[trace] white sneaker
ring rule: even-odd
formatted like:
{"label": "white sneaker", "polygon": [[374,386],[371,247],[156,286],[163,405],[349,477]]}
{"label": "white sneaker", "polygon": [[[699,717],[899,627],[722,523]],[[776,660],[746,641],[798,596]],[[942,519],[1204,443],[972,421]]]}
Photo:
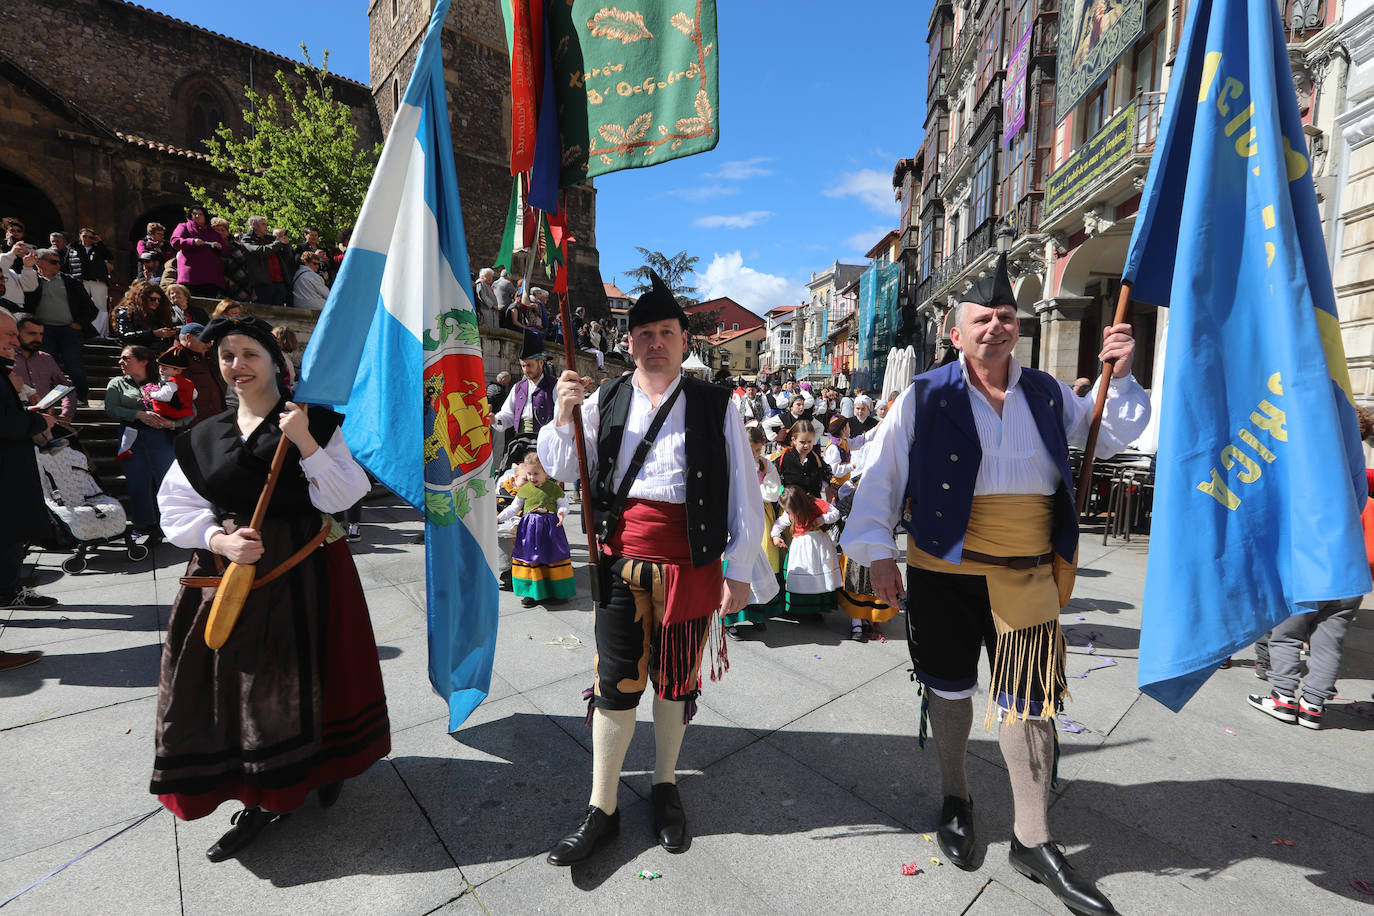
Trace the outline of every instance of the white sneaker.
{"label": "white sneaker", "polygon": [[1308,704],[1305,699],[1299,699],[1297,715],[1297,721],[1299,725],[1312,729],[1320,729],[1324,708],[1324,703]]}

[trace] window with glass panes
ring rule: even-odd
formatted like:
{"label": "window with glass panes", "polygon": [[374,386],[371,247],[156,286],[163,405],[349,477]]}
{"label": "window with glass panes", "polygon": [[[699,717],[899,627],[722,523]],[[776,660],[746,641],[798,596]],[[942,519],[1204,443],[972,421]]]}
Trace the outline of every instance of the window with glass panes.
{"label": "window with glass panes", "polygon": [[976,153],[974,159],[972,192],[970,202],[970,214],[969,227],[970,231],[976,229],[985,221],[995,215],[998,194],[996,170],[996,160],[997,142],[993,139],[988,139]]}

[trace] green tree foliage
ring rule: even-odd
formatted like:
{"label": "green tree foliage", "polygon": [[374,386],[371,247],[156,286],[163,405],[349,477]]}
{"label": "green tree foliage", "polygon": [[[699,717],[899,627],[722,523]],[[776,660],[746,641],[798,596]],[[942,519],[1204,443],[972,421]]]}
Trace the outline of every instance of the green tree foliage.
{"label": "green tree foliage", "polygon": [[650,271],[657,273],[685,308],[700,301],[695,297],[696,287],[687,285],[687,276],[694,272],[699,259],[682,251],[668,257],[661,252],[635,246],[644,260],[643,266],[628,271],[628,275],[636,279],[639,283],[630,291],[632,295],[640,295],[651,290]]}
{"label": "green tree foliage", "polygon": [[233,177],[235,181],[221,197],[188,183],[190,193],[217,214],[225,217],[237,232],[246,229],[249,216],[263,215],[272,228],[284,228],[298,242],[306,225],[318,228],[323,245],[333,246],[339,229],[355,223],[382,148],[380,143],[370,148],[362,147],[348,106],[336,100],[327,78],[328,52],[324,54],[320,68],[315,68],[303,43],[304,64],[296,64],[294,82],[281,70],[274,75],[279,92],[265,95],[245,88],[244,136],[236,136],[231,129],[221,124],[214,138],[205,142],[212,165]]}

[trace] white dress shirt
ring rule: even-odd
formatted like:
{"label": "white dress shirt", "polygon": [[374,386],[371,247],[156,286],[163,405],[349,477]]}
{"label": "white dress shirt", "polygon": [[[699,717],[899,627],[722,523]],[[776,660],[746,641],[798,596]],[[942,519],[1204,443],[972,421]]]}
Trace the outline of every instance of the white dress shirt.
{"label": "white dress shirt", "polygon": [[[892,534],[899,521],[905,498],[915,426],[915,389],[909,384],[894,402],[865,449],[863,472],[840,545],[846,554],[865,566],[877,559],[897,557]],[[1054,495],[1061,483],[1056,459],[1044,446],[1020,386],[1021,366],[1012,358],[1002,416],[969,380],[962,352],[960,357],[982,453],[973,495],[1006,494]],[[1151,416],[1148,396],[1132,376],[1111,380],[1096,453],[1104,459],[1122,450],[1143,432]],[[1079,399],[1064,382],[1056,382],[1061,391],[1064,425],[1069,445],[1081,448],[1086,441],[1099,380],[1088,397]]]}
{"label": "white dress shirt", "polygon": [[[525,376],[514,383],[500,409],[493,418],[492,425],[494,429],[519,429],[519,421],[528,416],[533,418],[534,406],[534,395],[538,382],[530,382]],[[523,383],[529,393],[520,417],[515,416],[513,407],[515,400],[515,391]]]}
{"label": "white dress shirt", "polygon": [[[727,404],[724,426],[728,467],[719,469],[719,473],[728,475],[727,545],[722,556],[729,565],[726,578],[751,585],[754,603],[766,602],[777,592],[777,582],[761,547],[764,530],[762,503],[753,452],[739,414],[733,404]],[[628,497],[683,505],[686,501],[685,426],[686,400],[681,396],[674,403],[628,493]],[[611,483],[612,490],[617,492],[630,461],[657,413],[648,396],[638,385],[638,372],[630,377],[632,397]],[[540,429],[538,441],[538,458],[554,479],[578,479],[578,467],[574,423],[559,426],[553,421]],[[596,473],[599,414],[599,389],[581,406],[590,478]],[[682,384],[680,375],[661,396],[660,405]]]}
{"label": "white dress shirt", "polygon": [[[341,512],[351,507],[369,492],[371,485],[366,474],[354,459],[340,431],[336,428],[327,444],[299,462],[309,481],[308,493],[312,504],[323,513]],[[223,531],[210,503],[193,488],[178,462],[174,461],[165,476],[158,492],[161,526],[166,539],[176,546],[191,549],[209,549],[209,540],[215,534]]]}

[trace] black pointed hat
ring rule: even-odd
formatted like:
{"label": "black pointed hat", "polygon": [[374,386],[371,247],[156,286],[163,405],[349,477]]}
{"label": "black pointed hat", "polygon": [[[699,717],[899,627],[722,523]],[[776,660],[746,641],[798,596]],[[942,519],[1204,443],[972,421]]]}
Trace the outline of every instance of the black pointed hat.
{"label": "black pointed hat", "polygon": [[1009,278],[1007,266],[1007,257],[1005,252],[999,256],[993,276],[984,277],[975,282],[960,299],[961,302],[977,304],[995,308],[1002,305],[1016,306],[1015,294]]}
{"label": "black pointed hat", "polygon": [[640,297],[628,311],[628,327],[631,331],[637,326],[662,320],[673,319],[679,320],[685,329],[688,325],[687,315],[666,283],[654,271],[649,270],[651,289]]}
{"label": "black pointed hat", "polygon": [[544,342],[541,333],[526,330],[524,336],[524,340],[521,354],[519,358],[523,360],[538,360],[543,361],[547,359]]}

